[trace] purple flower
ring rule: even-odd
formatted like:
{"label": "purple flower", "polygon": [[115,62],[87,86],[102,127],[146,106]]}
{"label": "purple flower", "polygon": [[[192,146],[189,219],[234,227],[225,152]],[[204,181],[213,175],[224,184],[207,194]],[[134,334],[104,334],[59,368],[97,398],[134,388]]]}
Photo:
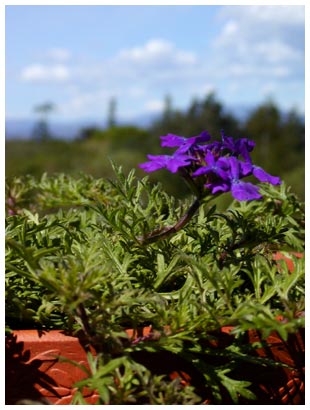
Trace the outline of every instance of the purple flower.
{"label": "purple flower", "polygon": [[152,172],[162,168],[166,168],[173,173],[176,173],[180,167],[184,167],[190,165],[195,158],[191,156],[179,154],[180,155],[147,155],[147,158],[151,161],[143,163],[138,166],[147,172]]}
{"label": "purple flower", "polygon": [[[255,145],[254,141],[243,138],[235,139],[226,135],[222,132],[222,140],[210,142],[210,135],[205,131],[199,135],[190,138],[169,134],[160,137],[162,147],[177,147],[173,155],[147,155],[149,161],[139,165],[143,169],[147,172],[152,172],[164,168],[173,173],[177,173],[180,168],[188,167],[186,172],[182,175],[193,189],[194,193],[199,196],[231,191],[233,197],[239,201],[261,199],[258,187],[251,183],[242,181],[243,178],[248,176],[253,175],[261,182],[266,182],[275,185],[282,183],[280,178],[269,174],[260,167],[253,164],[250,155]],[[195,181],[196,177],[201,177]]]}
{"label": "purple flower", "polygon": [[276,185],[281,184],[281,180],[279,177],[270,175],[264,170],[260,167],[255,165],[253,165],[253,174],[259,181],[264,182],[271,183],[269,184]]}
{"label": "purple flower", "polygon": [[212,152],[207,152],[205,158],[207,165],[199,168],[192,174],[193,178],[201,175],[213,173],[223,179],[227,179],[227,171],[226,173],[227,166],[226,161],[223,161],[224,158],[220,158],[217,160],[213,154]]}
{"label": "purple flower", "polygon": [[249,151],[250,153],[254,148],[256,144],[255,143],[255,142],[246,138],[241,138],[236,140],[236,151],[246,160],[250,159]]}
{"label": "purple flower", "polygon": [[246,138],[234,139],[231,137],[225,136],[223,132],[222,133],[222,150],[227,149],[232,153],[236,155],[237,156],[241,155],[245,160],[250,162],[251,160],[249,152],[251,152],[255,146],[255,142]]}
{"label": "purple flower", "polygon": [[216,159],[216,156],[211,152],[207,152],[205,158],[207,166],[203,166],[196,170],[191,176],[196,177],[202,175],[206,175],[207,182],[203,185],[213,194],[220,192],[228,192],[230,189],[230,182],[229,175],[227,171],[229,170],[229,165],[223,157]]}
{"label": "purple flower", "polygon": [[242,181],[236,179],[232,182],[231,186],[231,190],[232,196],[236,199],[240,201],[247,201],[261,199],[262,197],[259,193],[259,188],[251,183]]}
{"label": "purple flower", "polygon": [[184,153],[189,151],[191,148],[197,144],[202,143],[209,141],[211,137],[207,132],[208,131],[203,131],[202,133],[197,136],[189,138],[184,138],[186,137],[179,136],[172,134],[167,134],[166,136],[162,136],[160,137],[162,141],[161,146],[164,147],[179,147],[176,152],[176,153],[180,154],[184,154]]}
{"label": "purple flower", "polygon": [[203,185],[213,194],[215,194],[219,192],[226,192],[230,191],[231,187],[230,182],[219,178],[220,179],[215,179],[212,181],[212,177],[211,179],[212,182],[205,183],[207,184]]}
{"label": "purple flower", "polygon": [[227,157],[223,159],[229,164],[230,168],[229,176],[230,184],[230,189],[233,197],[239,201],[261,199],[262,197],[259,193],[259,188],[253,184],[249,182],[245,182],[240,180],[242,178],[249,175],[252,167],[251,164],[240,161],[235,157]]}

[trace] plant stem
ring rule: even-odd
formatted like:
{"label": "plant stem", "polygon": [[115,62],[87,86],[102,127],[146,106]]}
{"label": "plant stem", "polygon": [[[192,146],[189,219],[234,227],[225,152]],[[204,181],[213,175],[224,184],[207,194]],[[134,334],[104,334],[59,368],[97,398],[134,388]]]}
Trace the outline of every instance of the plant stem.
{"label": "plant stem", "polygon": [[83,329],[86,335],[90,337],[94,336],[93,335],[93,330],[92,330],[88,320],[88,317],[83,303],[80,303],[77,308],[77,313],[81,320]]}
{"label": "plant stem", "polygon": [[170,227],[166,227],[159,230],[156,230],[147,235],[142,238],[139,238],[139,243],[144,245],[145,244],[149,244],[169,237],[183,228],[190,220],[199,208],[201,204],[200,199],[197,197],[188,210],[178,222],[174,225]]}

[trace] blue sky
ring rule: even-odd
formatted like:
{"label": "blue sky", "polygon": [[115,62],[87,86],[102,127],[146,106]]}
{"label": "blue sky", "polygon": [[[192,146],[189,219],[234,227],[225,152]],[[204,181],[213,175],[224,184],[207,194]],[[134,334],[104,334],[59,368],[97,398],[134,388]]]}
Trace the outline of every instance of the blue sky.
{"label": "blue sky", "polygon": [[171,95],[174,108],[186,109],[193,98],[204,98],[210,91],[214,92],[224,105],[233,106],[260,104],[270,97],[284,110],[294,108],[304,113],[305,82],[304,6],[151,6],[6,6],[5,14],[6,32],[6,118],[26,118],[34,115],[34,107],[47,101],[53,102],[57,108],[53,115],[56,120],[101,119],[106,117],[109,102],[113,96],[117,101],[117,115],[123,118],[132,118],[145,114],[161,112],[165,95]]}

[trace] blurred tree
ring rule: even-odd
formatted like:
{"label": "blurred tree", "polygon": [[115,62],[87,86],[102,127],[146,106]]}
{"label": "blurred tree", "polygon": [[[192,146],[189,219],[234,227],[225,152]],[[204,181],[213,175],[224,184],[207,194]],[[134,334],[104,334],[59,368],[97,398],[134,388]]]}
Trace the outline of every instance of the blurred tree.
{"label": "blurred tree", "polygon": [[182,130],[182,118],[179,118],[181,113],[173,108],[172,98],[168,93],[164,98],[164,107],[163,111],[159,117],[151,124],[151,131],[154,136],[163,135],[168,132],[173,132],[177,133],[177,130]]}
{"label": "blurred tree", "polygon": [[249,117],[245,125],[245,129],[251,139],[254,139],[257,145],[255,152],[256,156],[262,161],[267,164],[271,161],[271,157],[273,154],[273,148],[272,148],[279,138],[281,127],[281,117],[280,112],[276,105],[269,99],[267,102],[255,109]]}
{"label": "blurred tree", "polygon": [[253,153],[253,158],[256,163],[264,168],[269,172],[282,177],[289,171],[296,167],[300,168],[304,166],[304,146],[305,130],[303,121],[294,110],[285,115],[280,112],[278,108],[272,100],[268,101],[256,108],[248,118],[245,124],[245,132],[249,138],[253,139],[256,143],[256,147]]}
{"label": "blurred tree", "polygon": [[169,94],[165,96],[164,102],[163,122],[167,122],[171,121],[173,114],[172,102],[172,98]]}
{"label": "blurred tree", "polygon": [[194,98],[191,103],[188,109],[187,114],[188,119],[192,122],[195,122],[199,117],[201,113],[200,104],[197,98]]}
{"label": "blurred tree", "polygon": [[295,151],[299,153],[304,154],[305,150],[305,125],[304,121],[296,111],[296,110],[292,109],[287,115],[284,122],[284,139],[290,140],[293,147],[293,151]]}
{"label": "blurred tree", "polygon": [[48,122],[48,118],[49,114],[55,110],[56,106],[51,102],[46,102],[34,107],[34,111],[40,115],[39,119],[34,128],[33,133],[33,138],[37,140],[46,140],[51,138],[52,136],[49,127]]}
{"label": "blurred tree", "polygon": [[221,129],[233,135],[237,135],[240,133],[240,129],[238,121],[232,115],[225,111],[222,104],[217,99],[214,93],[210,93],[201,102],[196,98],[193,99],[188,109],[183,112],[172,109],[170,99],[170,105],[167,105],[167,98],[165,101],[165,109],[161,117],[152,124],[151,131],[155,134],[160,135],[164,135],[168,133],[174,133],[188,137],[196,135],[206,130],[215,138],[219,138]]}
{"label": "blurred tree", "polygon": [[86,127],[81,129],[79,133],[78,139],[80,140],[84,140],[89,139],[94,137],[94,135],[98,132],[102,132],[95,126],[89,126],[91,127]]}
{"label": "blurred tree", "polygon": [[116,109],[117,103],[115,98],[113,97],[112,97],[109,102],[108,107],[108,115],[107,124],[108,128],[110,128],[115,127],[116,123]]}
{"label": "blurred tree", "polygon": [[220,131],[223,130],[228,134],[238,136],[240,132],[237,119],[224,110],[222,103],[217,99],[214,93],[209,93],[202,102],[195,100],[193,101],[188,111],[187,116],[188,124],[194,123],[191,131],[192,135],[199,133],[205,129],[215,138],[220,138]]}

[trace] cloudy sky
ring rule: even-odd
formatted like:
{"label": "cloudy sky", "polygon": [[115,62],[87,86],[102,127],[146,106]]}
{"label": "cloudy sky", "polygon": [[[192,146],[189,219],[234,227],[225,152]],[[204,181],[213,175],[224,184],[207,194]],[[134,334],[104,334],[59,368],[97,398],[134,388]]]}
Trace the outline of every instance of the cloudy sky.
{"label": "cloudy sky", "polygon": [[256,105],[271,97],[284,110],[296,108],[300,113],[304,113],[304,65],[305,61],[304,26],[305,21],[304,6],[179,6],[75,6],[6,6],[5,18],[6,26],[6,118],[26,118],[34,115],[34,107],[50,100],[58,108],[52,117],[65,120],[84,119],[101,119],[106,116],[108,104],[112,97],[117,99],[117,114],[123,118],[136,117],[146,113],[155,113],[162,110],[164,97],[170,94],[175,108],[186,108],[194,97],[202,98],[212,90],[224,104],[232,107],[242,105]]}

